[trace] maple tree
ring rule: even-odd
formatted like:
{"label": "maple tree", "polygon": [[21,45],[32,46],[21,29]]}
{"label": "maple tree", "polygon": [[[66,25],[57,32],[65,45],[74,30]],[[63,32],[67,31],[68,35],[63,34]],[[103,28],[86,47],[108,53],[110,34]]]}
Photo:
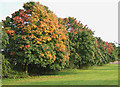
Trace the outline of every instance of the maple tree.
{"label": "maple tree", "polygon": [[50,10],[45,6],[38,3],[40,2],[28,2],[24,4],[23,9],[20,9],[12,14],[12,17],[7,16],[5,21],[4,19],[3,22],[3,26],[2,30],[4,34],[3,37],[7,38],[3,41],[3,43],[7,44],[3,46],[4,48],[5,54],[4,54],[12,65],[17,66],[20,68],[22,68],[18,65],[20,65],[24,66],[25,72],[28,73],[29,66],[34,67],[39,71],[38,68],[42,70],[44,70],[43,68],[50,70],[60,70],[67,67],[77,68],[81,68],[83,66],[101,65],[113,61],[117,60],[117,50],[116,46],[112,43],[109,43],[104,41],[100,38],[96,37],[94,37],[94,32],[85,25],[85,26],[79,21],[75,20],[77,19],[73,17],[63,18],[59,18]]}
{"label": "maple tree", "polygon": [[[109,43],[105,42],[107,44],[103,45],[104,44],[100,45],[101,43],[99,45],[98,41],[100,41],[99,38],[94,37],[94,32],[90,29],[89,29],[86,24],[85,27],[81,22],[76,20],[77,19],[73,17],[69,17],[67,18],[59,18],[59,23],[64,25],[66,28],[66,29],[69,33],[69,37],[70,53],[70,65],[71,63],[73,67],[75,67],[79,68],[83,66],[102,65],[100,64],[103,64],[108,63],[112,61],[114,61],[118,58],[116,56],[117,54],[115,50],[114,51],[115,46],[113,47],[114,43],[113,45]],[[104,51],[104,52],[101,51],[105,50]],[[98,47],[101,46],[103,47]]]}
{"label": "maple tree", "polygon": [[47,8],[47,7],[42,5],[38,3],[32,2],[28,2],[23,5],[24,9],[21,9],[12,14],[12,18],[8,17],[3,21],[4,31],[8,34],[9,38],[9,47],[8,52],[10,57],[19,63],[21,63],[25,64],[26,68],[26,74],[28,71],[28,66],[30,63],[39,64],[44,67],[45,67],[50,64],[50,68],[55,70],[56,69],[61,70],[65,66],[67,61],[69,61],[69,52],[68,48],[67,33],[66,29],[63,25],[59,24],[58,23],[58,18],[57,16],[53,14],[54,13]]}

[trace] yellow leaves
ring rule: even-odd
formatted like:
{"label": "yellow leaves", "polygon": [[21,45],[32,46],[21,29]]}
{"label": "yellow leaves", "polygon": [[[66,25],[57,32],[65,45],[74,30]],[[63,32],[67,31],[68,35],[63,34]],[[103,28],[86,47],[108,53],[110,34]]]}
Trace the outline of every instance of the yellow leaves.
{"label": "yellow leaves", "polygon": [[36,29],[36,34],[41,35],[43,33],[41,31],[37,30]]}
{"label": "yellow leaves", "polygon": [[46,38],[49,42],[51,39],[50,37],[46,37]]}
{"label": "yellow leaves", "polygon": [[54,38],[58,38],[58,35],[56,34],[54,34],[50,37]]}
{"label": "yellow leaves", "polygon": [[45,52],[46,57],[52,59],[52,54],[48,51]]}
{"label": "yellow leaves", "polygon": [[42,27],[46,27],[45,28],[48,26],[46,25],[48,24],[44,23],[43,22]]}
{"label": "yellow leaves", "polygon": [[38,44],[43,44],[39,41],[35,42]]}
{"label": "yellow leaves", "polygon": [[48,41],[52,40],[50,39],[52,38],[48,38]]}
{"label": "yellow leaves", "polygon": [[42,40],[42,42],[47,42],[44,40]]}
{"label": "yellow leaves", "polygon": [[32,33],[31,38],[35,38],[35,37]]}
{"label": "yellow leaves", "polygon": [[64,34],[62,37],[63,40],[67,40],[67,38]]}
{"label": "yellow leaves", "polygon": [[35,41],[34,39],[33,43],[37,42]]}
{"label": "yellow leaves", "polygon": [[[53,44],[53,49],[56,49],[52,51],[57,52],[55,51],[59,52],[62,51],[62,52],[66,51],[66,45],[63,45],[67,43],[63,41],[67,40],[67,35],[66,37],[67,32],[65,27],[60,24],[58,24],[58,17],[51,12],[47,13],[47,11],[45,7],[43,5],[35,4],[34,8],[33,6],[33,11],[31,17],[31,21],[30,21],[32,25],[30,25],[30,29],[28,29],[28,30],[30,34],[34,44],[40,44],[40,45],[48,43],[48,44],[53,42],[51,42],[52,39],[55,40],[56,44],[54,43],[52,43],[56,45],[54,46]],[[47,58],[53,59],[55,62],[56,56],[52,54],[52,53],[48,51],[47,52],[43,51],[46,53],[40,54],[40,56],[43,56]],[[63,59],[62,58],[62,62],[64,60],[65,61],[67,60],[69,55],[67,54],[65,54]],[[48,48],[46,47],[43,49],[50,49],[49,45]],[[44,61],[47,61],[45,58]]]}
{"label": "yellow leaves", "polygon": [[55,37],[58,38],[58,35],[56,33]]}
{"label": "yellow leaves", "polygon": [[32,35],[31,38],[34,38]]}
{"label": "yellow leaves", "polygon": [[39,41],[41,39],[37,38],[36,37],[36,41]]}
{"label": "yellow leaves", "polygon": [[37,28],[38,27],[34,24],[32,24],[33,28]]}
{"label": "yellow leaves", "polygon": [[48,59],[49,57],[51,60],[52,56],[51,53],[50,53],[46,55]]}
{"label": "yellow leaves", "polygon": [[65,62],[67,58],[67,56],[65,55],[63,55],[64,59]]}
{"label": "yellow leaves", "polygon": [[63,44],[63,41],[59,41],[59,43]]}
{"label": "yellow leaves", "polygon": [[43,40],[45,40],[45,37],[42,37]]}
{"label": "yellow leaves", "polygon": [[45,54],[41,54],[42,58],[44,55]]}
{"label": "yellow leaves", "polygon": [[24,40],[27,40],[25,37]]}
{"label": "yellow leaves", "polygon": [[38,18],[40,18],[38,16],[40,15],[38,14],[37,14],[33,17]]}
{"label": "yellow leaves", "polygon": [[64,52],[66,47],[65,45],[61,44],[55,44],[55,47],[57,47],[57,51],[61,51]]}
{"label": "yellow leaves", "polygon": [[58,41],[59,41],[63,38],[61,38],[59,36]]}
{"label": "yellow leaves", "polygon": [[65,48],[60,47],[59,50],[63,52],[65,51]]}
{"label": "yellow leaves", "polygon": [[65,51],[65,48],[66,46],[62,44],[61,43],[61,47],[58,49],[63,52]]}
{"label": "yellow leaves", "polygon": [[48,23],[50,21],[48,20],[45,18],[44,17],[43,22]]}
{"label": "yellow leaves", "polygon": [[32,12],[31,21],[32,22],[37,22],[39,19],[39,15],[41,15],[36,12]]}
{"label": "yellow leaves", "polygon": [[62,44],[61,47],[63,48],[67,47],[66,46]]}

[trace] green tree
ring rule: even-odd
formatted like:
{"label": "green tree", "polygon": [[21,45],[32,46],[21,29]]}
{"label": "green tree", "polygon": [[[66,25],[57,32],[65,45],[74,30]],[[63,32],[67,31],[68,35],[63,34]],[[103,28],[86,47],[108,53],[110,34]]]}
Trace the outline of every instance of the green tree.
{"label": "green tree", "polygon": [[25,67],[25,72],[28,73],[28,66],[32,64],[35,65],[35,64],[39,64],[40,67],[46,67],[55,70],[61,70],[66,65],[69,60],[69,55],[68,46],[69,44],[67,40],[68,35],[66,30],[64,26],[58,24],[58,18],[57,16],[53,14],[54,13],[47,8],[49,7],[47,7],[35,2],[28,2],[23,5],[24,9],[20,9],[20,10],[13,13],[11,19],[10,17],[6,17],[6,20],[3,21],[3,24],[4,28],[3,29],[7,34],[9,38],[9,43],[7,47],[8,48],[8,52],[7,56],[9,57],[11,61],[16,62],[16,66],[17,64],[24,65]]}

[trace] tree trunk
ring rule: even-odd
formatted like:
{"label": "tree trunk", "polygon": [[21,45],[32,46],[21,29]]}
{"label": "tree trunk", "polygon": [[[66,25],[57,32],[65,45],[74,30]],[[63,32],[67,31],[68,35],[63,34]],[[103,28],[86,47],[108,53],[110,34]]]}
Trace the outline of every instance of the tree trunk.
{"label": "tree trunk", "polygon": [[28,63],[26,63],[25,68],[25,73],[28,73]]}

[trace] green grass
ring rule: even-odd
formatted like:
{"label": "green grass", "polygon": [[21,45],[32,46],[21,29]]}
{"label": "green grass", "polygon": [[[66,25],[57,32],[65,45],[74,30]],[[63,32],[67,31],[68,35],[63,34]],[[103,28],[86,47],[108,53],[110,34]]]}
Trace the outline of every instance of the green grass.
{"label": "green grass", "polygon": [[59,72],[55,75],[51,75],[37,76],[32,77],[24,79],[3,79],[2,84],[5,85],[118,85],[118,65],[116,64],[109,64],[102,66],[98,66],[92,67],[87,70],[74,69],[70,70],[64,70]]}

